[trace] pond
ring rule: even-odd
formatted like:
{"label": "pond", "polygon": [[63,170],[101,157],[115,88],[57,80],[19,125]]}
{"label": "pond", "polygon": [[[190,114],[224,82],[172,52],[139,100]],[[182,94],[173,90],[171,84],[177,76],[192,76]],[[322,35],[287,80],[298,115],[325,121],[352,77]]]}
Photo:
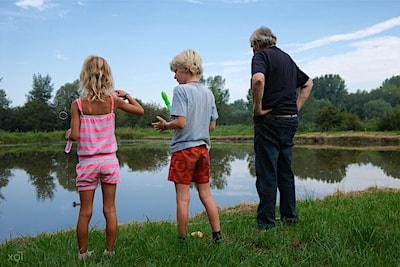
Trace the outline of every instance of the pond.
{"label": "pond", "polygon": [[[62,144],[51,145],[6,147],[0,147],[0,242],[17,237],[38,234],[44,232],[55,232],[75,227],[79,206],[74,207],[72,202],[79,202],[79,197],[75,185],[75,166],[77,162],[76,150],[72,150],[71,154],[64,154]],[[365,189],[369,187],[386,187],[400,189],[400,150],[373,150],[308,147],[295,147],[293,167],[296,177],[296,189],[297,199],[315,199],[322,198],[339,190],[345,192]],[[146,142],[144,143],[120,143],[118,152],[121,168],[121,182],[117,188],[116,204],[119,224],[144,221],[175,221],[175,195],[173,183],[167,181],[169,162],[168,144],[164,142]],[[258,198],[255,187],[255,178],[253,149],[251,144],[213,144],[210,154],[211,158],[212,191],[217,205],[222,208],[231,207],[244,202],[257,204]],[[101,190],[97,189],[95,197],[94,210],[90,228],[105,228],[101,204]],[[193,187],[191,193],[190,215],[194,215],[204,210]]]}

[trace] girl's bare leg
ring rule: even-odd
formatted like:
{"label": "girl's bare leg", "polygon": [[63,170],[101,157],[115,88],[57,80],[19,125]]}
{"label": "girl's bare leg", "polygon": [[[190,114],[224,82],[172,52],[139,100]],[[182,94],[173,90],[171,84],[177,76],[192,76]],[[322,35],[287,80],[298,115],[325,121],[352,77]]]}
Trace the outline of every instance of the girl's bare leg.
{"label": "girl's bare leg", "polygon": [[102,183],[103,203],[103,212],[106,222],[106,241],[107,251],[113,251],[115,243],[117,237],[118,227],[118,223],[115,204],[116,186],[115,184],[110,184]]}
{"label": "girl's bare leg", "polygon": [[80,199],[80,208],[77,225],[76,230],[79,253],[83,254],[83,253],[87,252],[88,248],[88,243],[89,223],[92,215],[93,203],[94,196],[95,190],[89,190],[85,191],[79,191]]}

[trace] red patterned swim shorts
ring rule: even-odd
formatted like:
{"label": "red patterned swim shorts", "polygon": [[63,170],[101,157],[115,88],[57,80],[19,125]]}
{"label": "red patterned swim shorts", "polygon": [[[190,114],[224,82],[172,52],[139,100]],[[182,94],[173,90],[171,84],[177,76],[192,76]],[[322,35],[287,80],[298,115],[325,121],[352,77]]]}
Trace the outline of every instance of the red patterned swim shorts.
{"label": "red patterned swim shorts", "polygon": [[192,147],[175,152],[172,153],[171,157],[171,161],[169,171],[168,180],[175,183],[188,185],[192,182],[199,184],[204,184],[209,182],[210,178],[210,162],[209,151],[205,145],[200,145],[202,146]]}

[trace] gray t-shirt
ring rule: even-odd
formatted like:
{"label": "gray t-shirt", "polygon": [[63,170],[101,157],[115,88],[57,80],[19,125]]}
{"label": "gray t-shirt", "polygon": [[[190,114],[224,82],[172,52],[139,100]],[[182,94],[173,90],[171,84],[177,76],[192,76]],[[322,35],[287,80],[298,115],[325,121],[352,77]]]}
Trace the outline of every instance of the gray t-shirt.
{"label": "gray t-shirt", "polygon": [[211,121],[217,120],[218,114],[213,93],[202,83],[193,82],[191,83],[178,85],[174,89],[171,110],[171,116],[181,116],[186,118],[186,126],[182,129],[175,130],[171,142],[171,152],[175,152],[186,148],[204,145],[209,149],[210,148],[209,125]]}

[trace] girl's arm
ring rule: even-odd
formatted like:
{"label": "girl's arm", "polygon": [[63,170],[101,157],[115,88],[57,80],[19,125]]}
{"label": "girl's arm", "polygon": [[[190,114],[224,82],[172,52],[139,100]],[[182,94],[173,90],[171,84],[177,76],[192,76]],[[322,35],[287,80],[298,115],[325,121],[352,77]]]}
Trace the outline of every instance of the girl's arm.
{"label": "girl's arm", "polygon": [[76,100],[72,103],[71,108],[71,120],[70,127],[71,127],[66,133],[66,138],[70,140],[75,141],[79,139],[80,125],[80,116],[77,103],[76,104]]}
{"label": "girl's arm", "polygon": [[[144,110],[141,105],[137,102],[135,98],[134,98],[123,90],[115,90],[116,95],[115,98],[115,108],[118,108],[128,113],[134,114],[140,116],[144,115]],[[126,102],[120,97],[124,97],[129,102]]]}

